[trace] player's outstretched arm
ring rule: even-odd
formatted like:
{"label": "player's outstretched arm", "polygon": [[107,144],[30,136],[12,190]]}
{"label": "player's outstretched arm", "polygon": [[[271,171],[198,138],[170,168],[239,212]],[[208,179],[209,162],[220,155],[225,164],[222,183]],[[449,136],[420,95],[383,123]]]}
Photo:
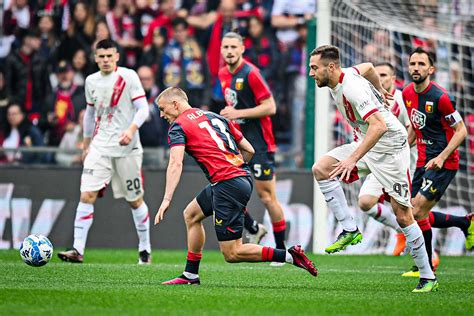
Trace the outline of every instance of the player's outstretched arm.
{"label": "player's outstretched arm", "polygon": [[239,149],[241,152],[245,162],[248,163],[252,158],[255,153],[255,151],[252,145],[244,138],[242,138],[242,139],[238,144]]}
{"label": "player's outstretched arm", "polygon": [[159,223],[163,220],[164,214],[168,209],[174,193],[179,182],[182,173],[184,153],[185,151],[185,146],[175,146],[171,148],[170,153],[169,163],[167,169],[166,180],[165,193],[162,202],[158,211],[155,217],[155,225]]}

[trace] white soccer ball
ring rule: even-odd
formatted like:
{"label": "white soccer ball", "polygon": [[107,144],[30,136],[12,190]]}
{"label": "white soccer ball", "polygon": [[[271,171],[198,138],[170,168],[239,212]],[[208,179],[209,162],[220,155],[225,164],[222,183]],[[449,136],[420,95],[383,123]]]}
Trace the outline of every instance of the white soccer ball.
{"label": "white soccer ball", "polygon": [[53,253],[53,248],[52,244],[46,236],[33,234],[25,238],[20,247],[20,255],[23,261],[27,264],[31,266],[39,267],[44,265],[49,262],[52,257]]}

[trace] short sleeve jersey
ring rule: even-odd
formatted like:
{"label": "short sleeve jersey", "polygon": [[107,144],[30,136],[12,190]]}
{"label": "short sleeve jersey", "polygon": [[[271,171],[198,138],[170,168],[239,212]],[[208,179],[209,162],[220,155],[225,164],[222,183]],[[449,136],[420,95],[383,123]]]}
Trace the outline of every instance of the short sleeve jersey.
{"label": "short sleeve jersey", "polygon": [[402,91],[398,89],[396,89],[392,92],[393,98],[393,100],[388,100],[388,101],[390,105],[390,110],[398,119],[404,126],[408,128],[409,125],[411,124],[408,115],[406,107],[403,100]]}
{"label": "short sleeve jersey", "polygon": [[[256,67],[247,61],[243,61],[242,65],[232,74],[227,67],[221,68],[219,72],[219,78],[227,106],[232,106],[237,109],[253,108],[257,106],[264,100],[271,97],[272,95],[267,84]],[[273,131],[272,122],[270,116],[267,116],[256,119],[241,119],[237,120],[241,130],[246,139],[251,143],[257,153],[276,152],[276,146]]]}
{"label": "short sleeve jersey", "polygon": [[250,176],[250,170],[245,163],[237,145],[242,140],[243,136],[234,123],[217,114],[200,110],[192,107],[181,114],[170,127],[168,134],[168,142],[170,147],[179,146],[184,146],[187,153],[192,156],[203,171],[210,182],[215,183],[241,176]]}
{"label": "short sleeve jersey", "polygon": [[95,110],[95,126],[91,146],[93,146],[102,154],[106,156],[119,157],[127,156],[131,153],[142,153],[142,148],[139,137],[139,133],[135,133],[134,137],[130,144],[126,146],[120,146],[119,141],[120,134],[129,127],[133,120],[136,110],[132,101],[145,97],[145,92],[135,71],[122,67],[118,67],[115,71],[107,75],[102,75],[100,71],[90,75],[86,78],[85,85],[85,89],[86,101],[88,106],[93,106]]}
{"label": "short sleeve jersey", "polygon": [[383,99],[370,82],[358,74],[357,68],[343,68],[338,82],[334,89],[330,89],[331,94],[335,100],[339,110],[350,124],[354,131],[356,138],[362,141],[366,134],[369,126],[366,120],[372,115],[377,112],[381,114],[385,121],[388,130],[379,140],[370,151],[377,152],[393,152],[394,149],[401,149],[407,144],[407,133],[406,128],[400,122],[391,112],[387,110],[383,104]]}
{"label": "short sleeve jersey", "polygon": [[[413,82],[403,89],[403,97],[411,123],[416,133],[418,152],[417,168],[422,167],[430,160],[439,155],[447,146],[454,134],[453,125],[458,124],[453,115],[456,111],[454,101],[445,90],[436,83],[431,81],[428,87],[421,93],[416,93]],[[450,170],[457,170],[459,167],[459,154],[457,149],[448,158],[443,167]]]}

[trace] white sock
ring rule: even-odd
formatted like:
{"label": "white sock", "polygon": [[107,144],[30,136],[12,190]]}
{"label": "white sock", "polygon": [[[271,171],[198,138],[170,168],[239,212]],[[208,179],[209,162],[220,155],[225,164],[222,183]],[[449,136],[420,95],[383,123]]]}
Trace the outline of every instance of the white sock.
{"label": "white sock", "polygon": [[139,244],[138,248],[139,252],[145,250],[149,253],[151,253],[150,234],[150,222],[147,203],[143,202],[137,209],[131,209],[136,229],[139,240]]}
{"label": "white sock", "polygon": [[406,243],[408,248],[420,272],[420,278],[433,279],[435,278],[434,274],[430,266],[425,246],[425,242],[420,228],[416,222],[415,222],[405,228],[401,228],[406,238]]}
{"label": "white sock", "polygon": [[325,198],[327,204],[344,230],[347,231],[353,231],[357,230],[357,226],[355,221],[349,213],[347,202],[343,189],[338,180],[323,180],[318,182],[319,186]]}
{"label": "white sock", "polygon": [[392,228],[398,232],[396,233],[401,233],[402,231],[398,223],[397,222],[395,214],[392,211],[389,207],[384,204],[380,203],[377,203],[370,209],[366,212],[366,214],[383,224],[387,226]]}
{"label": "white sock", "polygon": [[191,280],[198,278],[199,278],[199,275],[197,274],[192,273],[184,271],[183,274],[185,277]]}
{"label": "white sock", "polygon": [[74,225],[74,242],[73,246],[82,256],[84,253],[85,247],[87,239],[89,229],[92,225],[94,212],[94,205],[86,203],[79,202],[77,207],[75,220]]}
{"label": "white sock", "polygon": [[293,259],[292,255],[287,251],[289,250],[286,250],[285,262],[292,264],[293,264]]}

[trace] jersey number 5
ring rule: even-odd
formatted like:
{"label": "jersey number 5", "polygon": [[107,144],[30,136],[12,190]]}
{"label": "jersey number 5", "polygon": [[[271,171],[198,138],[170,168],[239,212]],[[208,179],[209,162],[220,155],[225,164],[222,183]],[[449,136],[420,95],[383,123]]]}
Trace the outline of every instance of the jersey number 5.
{"label": "jersey number 5", "polygon": [[[227,148],[225,146],[224,142],[221,137],[218,136],[216,132],[211,126],[208,121],[204,121],[198,124],[201,129],[206,129],[210,135],[211,137],[222,151],[227,151]],[[235,150],[235,147],[228,132],[226,130],[224,123],[220,120],[216,118],[215,118],[211,120],[211,122],[213,126],[217,126],[219,128],[220,132],[226,136],[227,140],[228,147],[232,149],[233,150]]]}

